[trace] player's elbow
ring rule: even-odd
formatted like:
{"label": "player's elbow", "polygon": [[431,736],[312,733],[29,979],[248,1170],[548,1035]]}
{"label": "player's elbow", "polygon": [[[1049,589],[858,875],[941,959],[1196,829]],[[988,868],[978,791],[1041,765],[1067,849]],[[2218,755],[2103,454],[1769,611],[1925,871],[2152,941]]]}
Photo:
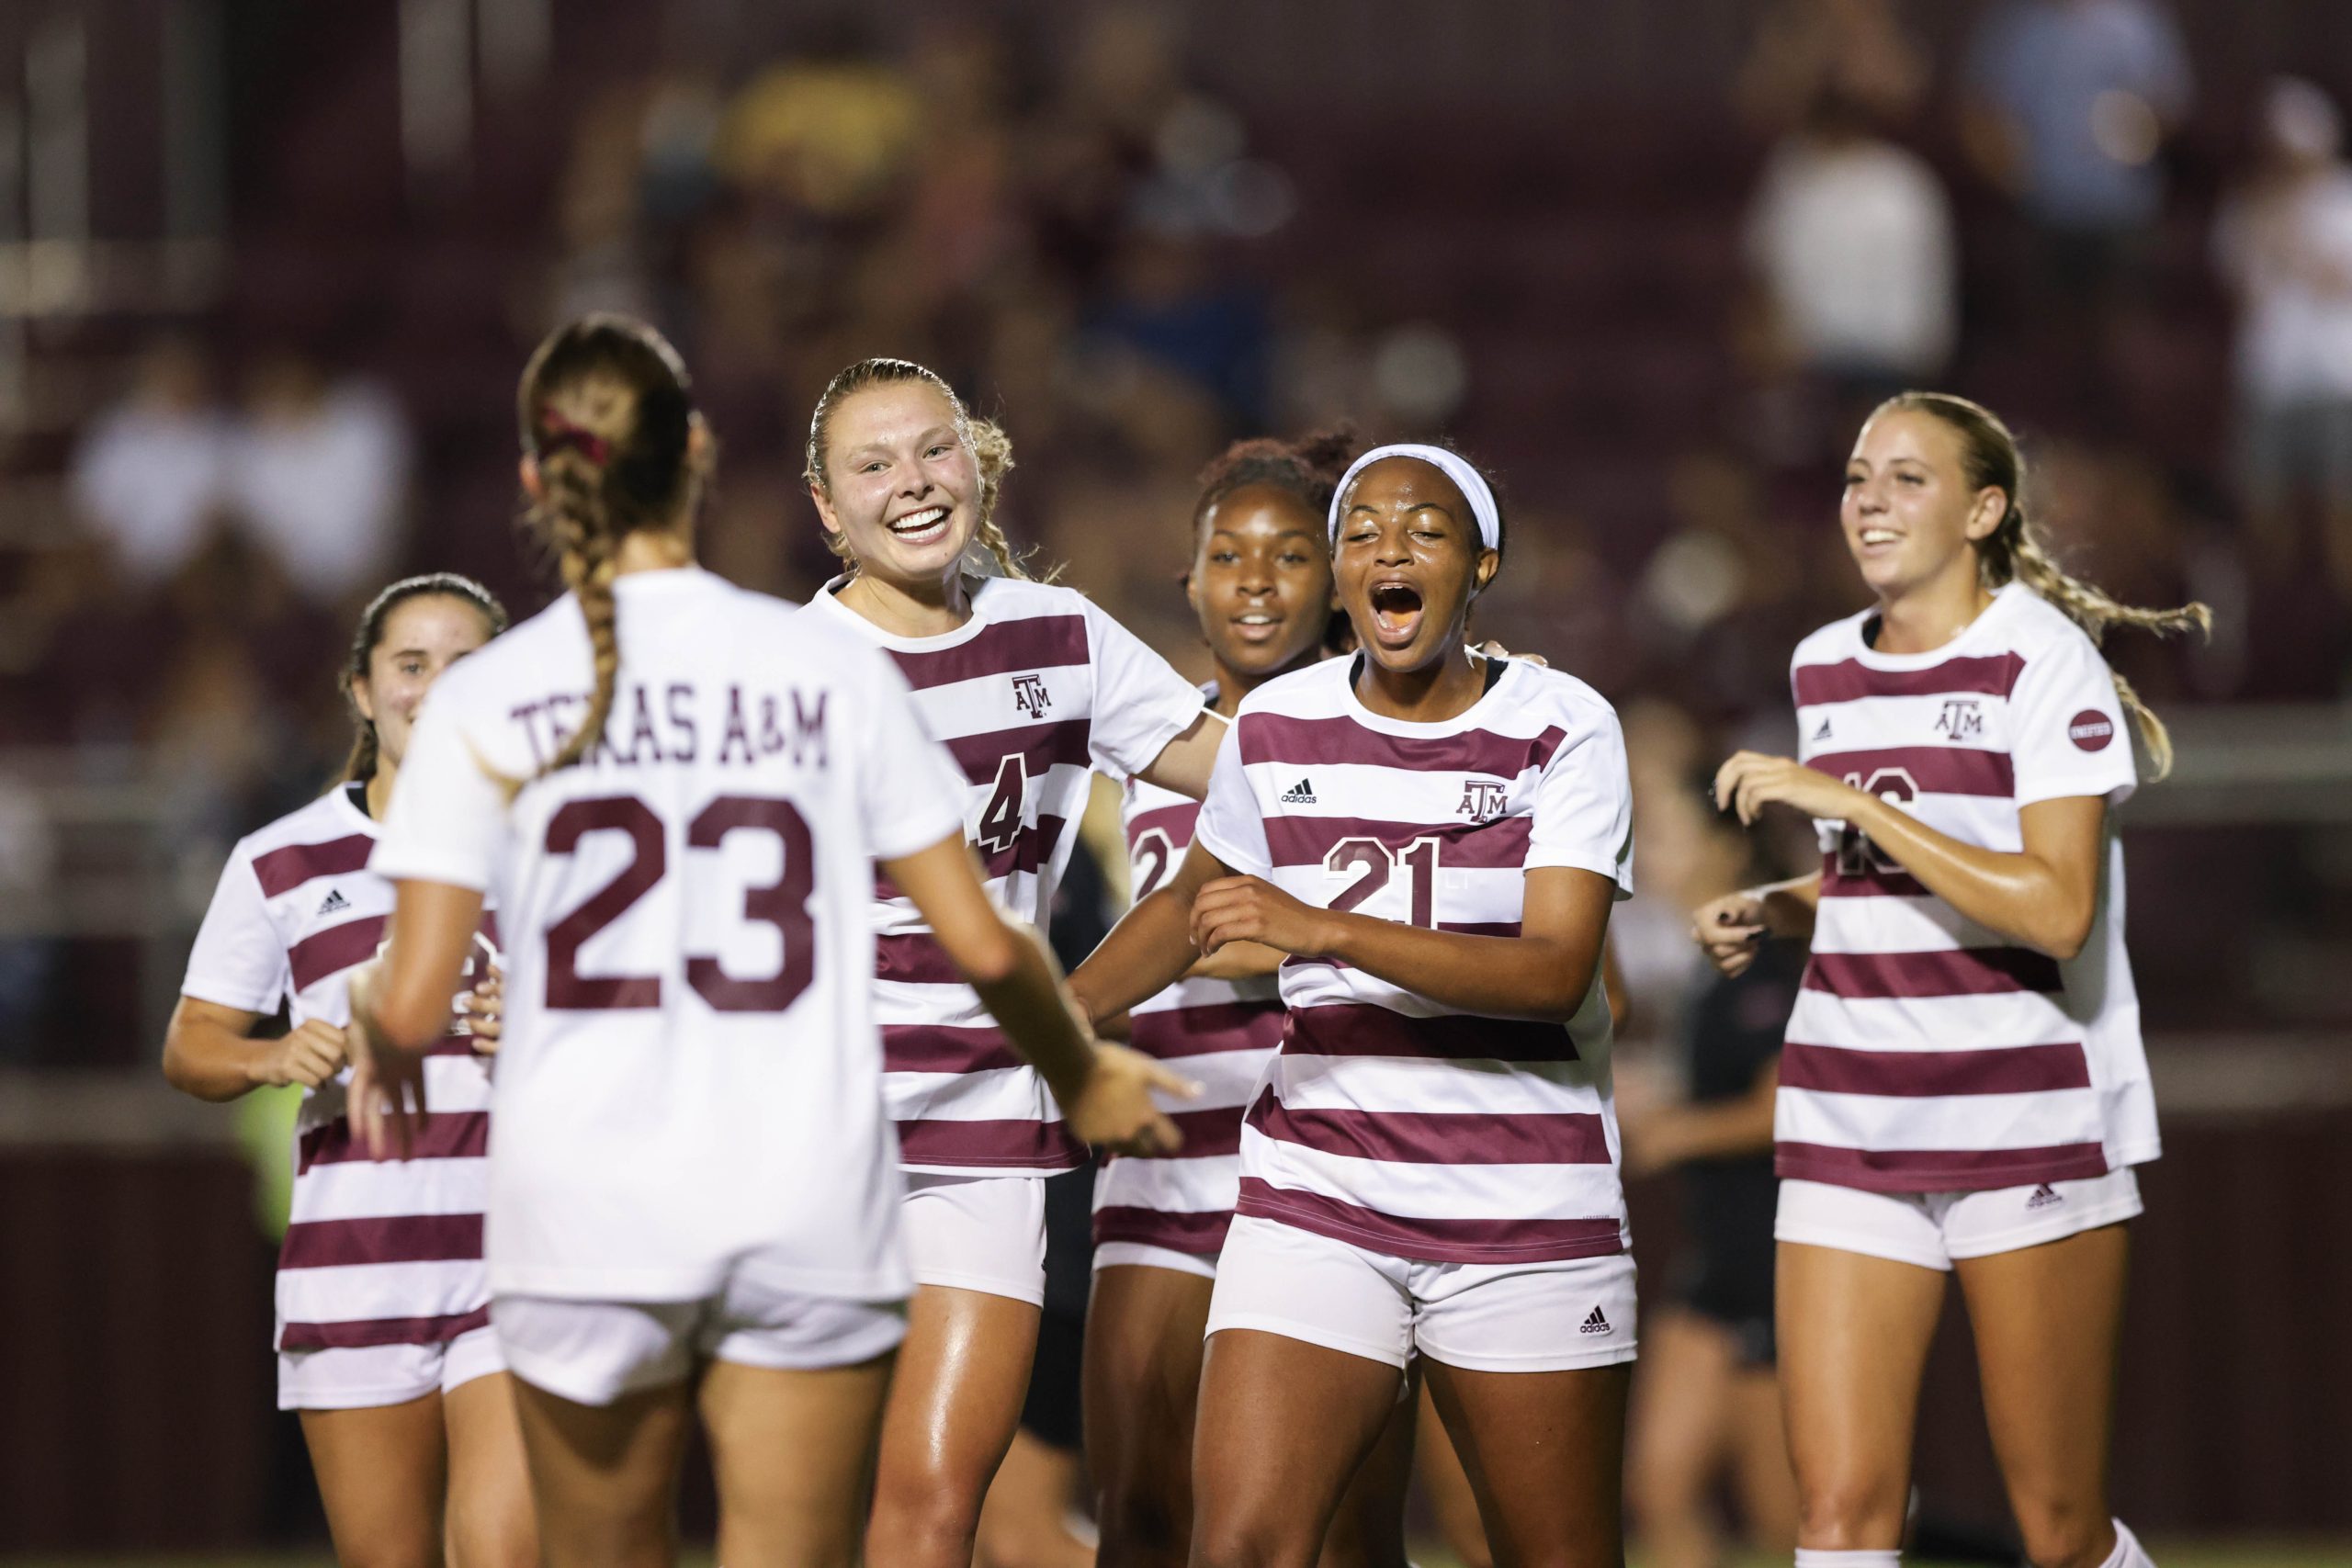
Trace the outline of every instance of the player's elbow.
{"label": "player's elbow", "polygon": [[1009,981],[1021,970],[1031,945],[1028,937],[1000,919],[959,940],[950,955],[968,981],[977,988],[988,988]]}
{"label": "player's elbow", "polygon": [[2059,897],[2038,900],[2036,927],[2028,935],[2032,944],[2052,958],[2064,962],[2076,958],[2087,943],[2096,920],[2096,898],[2089,897]]}
{"label": "player's elbow", "polygon": [[166,1082],[175,1090],[201,1100],[218,1101],[227,1098],[217,1091],[199,1068],[181,1029],[175,1026],[168,1032],[162,1057],[162,1070]]}

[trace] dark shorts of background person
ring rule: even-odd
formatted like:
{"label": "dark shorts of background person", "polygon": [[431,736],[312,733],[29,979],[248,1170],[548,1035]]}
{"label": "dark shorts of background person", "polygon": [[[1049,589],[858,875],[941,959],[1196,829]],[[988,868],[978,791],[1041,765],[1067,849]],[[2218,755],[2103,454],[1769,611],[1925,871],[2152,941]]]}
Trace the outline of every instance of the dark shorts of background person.
{"label": "dark shorts of background person", "polygon": [[1670,1302],[1710,1321],[1732,1337],[1737,1364],[1744,1370],[1769,1370],[1775,1364],[1774,1312],[1775,1245],[1771,1236],[1778,1185],[1768,1156],[1693,1163],[1681,1169],[1686,1247],[1669,1270],[1668,1292]]}
{"label": "dark shorts of background person", "polygon": [[1055,1448],[1076,1451],[1081,1445],[1080,1387],[1084,1321],[1091,1275],[1091,1216],[1093,1169],[1090,1166],[1047,1179],[1046,1211],[1047,1239],[1046,1284],[1035,1359],[1021,1419],[1023,1427],[1040,1440]]}

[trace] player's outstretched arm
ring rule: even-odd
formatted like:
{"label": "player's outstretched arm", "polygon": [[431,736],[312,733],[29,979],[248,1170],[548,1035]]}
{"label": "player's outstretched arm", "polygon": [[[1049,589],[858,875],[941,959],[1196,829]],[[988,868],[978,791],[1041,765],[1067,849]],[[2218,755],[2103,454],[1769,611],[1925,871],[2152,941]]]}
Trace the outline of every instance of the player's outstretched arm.
{"label": "player's outstretched arm", "polygon": [[909,897],[949,957],[970,981],[1016,1050],[1038,1069],[1061,1106],[1071,1134],[1085,1142],[1126,1154],[1170,1153],[1182,1145],[1181,1134],[1150,1100],[1154,1089],[1188,1099],[1197,1089],[1151,1058],[1118,1046],[1095,1043],[1063,990],[1050,953],[1034,933],[1008,922],[989,899],[970,847],[957,835],[914,853],[881,862],[886,874]]}
{"label": "player's outstretched arm", "polygon": [[[1231,873],[1216,857],[1195,840],[1168,882],[1135,904],[1071,976],[1070,987],[1087,1019],[1110,1018],[1155,995],[1195,967],[1204,953],[1194,946],[1190,928],[1193,899],[1203,886]],[[1265,949],[1252,948],[1249,954],[1253,960],[1264,956]],[[1253,973],[1253,968],[1236,967],[1234,974]]]}
{"label": "player's outstretched arm", "polygon": [[1191,726],[1164,747],[1139,776],[1147,783],[1193,800],[1202,799],[1206,794],[1216,758],[1229,726],[1225,718],[1205,709]]}

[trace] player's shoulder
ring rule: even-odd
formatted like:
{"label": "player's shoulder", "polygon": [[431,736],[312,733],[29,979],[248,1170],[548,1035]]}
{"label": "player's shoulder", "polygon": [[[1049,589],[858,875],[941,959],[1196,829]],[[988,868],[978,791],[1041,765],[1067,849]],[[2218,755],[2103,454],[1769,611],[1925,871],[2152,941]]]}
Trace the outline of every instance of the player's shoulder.
{"label": "player's shoulder", "polygon": [[2006,649],[2018,656],[2030,670],[2037,658],[2055,661],[2074,661],[2087,658],[2104,663],[2104,657],[2086,631],[2055,604],[2022,583],[2012,583],[2001,591],[1998,607],[2002,616],[1998,627],[1999,640]]}
{"label": "player's shoulder", "polygon": [[1010,577],[991,577],[981,580],[975,592],[975,602],[991,620],[1002,620],[1077,615],[1091,619],[1108,619],[1107,614],[1080,590],[1060,583]]}
{"label": "player's shoulder", "polygon": [[449,666],[435,681],[427,703],[465,716],[495,705],[515,693],[545,691],[552,681],[562,684],[567,677],[574,680],[586,649],[586,628],[576,601],[568,593]]}
{"label": "player's shoulder", "polygon": [[1800,640],[1792,655],[1791,669],[1815,664],[1833,663],[1850,657],[1863,646],[1863,627],[1873,613],[1871,609],[1864,609],[1820,626]]}
{"label": "player's shoulder", "polygon": [[328,842],[369,830],[370,823],[345,795],[345,785],[339,784],[330,791],[253,830],[238,840],[233,853],[249,860],[280,849]]}
{"label": "player's shoulder", "polygon": [[1510,706],[1577,731],[1617,727],[1619,722],[1613,705],[1587,682],[1559,668],[1533,664],[1525,660],[1510,660],[1509,690],[1497,694],[1510,698]]}

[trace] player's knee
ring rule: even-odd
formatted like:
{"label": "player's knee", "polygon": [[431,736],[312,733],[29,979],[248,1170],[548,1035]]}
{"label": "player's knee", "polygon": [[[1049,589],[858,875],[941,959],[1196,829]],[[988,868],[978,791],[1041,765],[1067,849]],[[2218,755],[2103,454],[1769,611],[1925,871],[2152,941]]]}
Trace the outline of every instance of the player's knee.
{"label": "player's knee", "polygon": [[1314,1561],[1314,1546],[1311,1542],[1303,1555],[1285,1536],[1282,1521],[1273,1517],[1249,1518],[1237,1516],[1202,1517],[1195,1520],[1188,1568],[1294,1568]]}
{"label": "player's knee", "polygon": [[1127,1475],[1102,1487],[1098,1501],[1098,1524],[1106,1561],[1114,1551],[1121,1554],[1115,1561],[1140,1568],[1182,1564],[1188,1549],[1191,1525],[1189,1499],[1174,1495],[1169,1486]]}
{"label": "player's knee", "polygon": [[1900,1477],[1856,1475],[1821,1480],[1800,1480],[1798,1523],[1800,1542],[1810,1548],[1832,1551],[1882,1550],[1897,1545],[1902,1536],[1908,1490]]}
{"label": "player's knee", "polygon": [[1681,1454],[1662,1454],[1637,1449],[1629,1458],[1626,1479],[1628,1501],[1636,1521],[1645,1526],[1682,1515],[1699,1505],[1707,1481],[1701,1464]]}
{"label": "player's knee", "polygon": [[2098,1568],[2111,1549],[2108,1517],[2103,1509],[2058,1499],[2018,1499],[2015,1510],[2027,1559],[2038,1568]]}
{"label": "player's knee", "polygon": [[[977,1536],[981,1499],[978,1489],[942,1468],[894,1469],[876,1483],[871,1535],[909,1553],[907,1561],[928,1561],[944,1550],[951,1554],[959,1544],[967,1557]],[[881,1561],[896,1560],[886,1551]]]}

